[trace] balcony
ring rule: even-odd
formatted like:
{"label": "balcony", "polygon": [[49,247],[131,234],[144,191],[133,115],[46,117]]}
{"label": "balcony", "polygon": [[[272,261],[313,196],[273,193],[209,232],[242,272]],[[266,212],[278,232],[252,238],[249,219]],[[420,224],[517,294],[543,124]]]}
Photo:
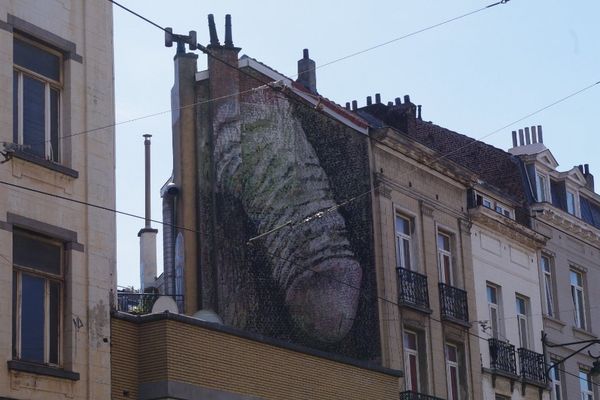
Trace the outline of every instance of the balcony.
{"label": "balcony", "polygon": [[[165,295],[152,293],[117,292],[117,310],[120,311],[132,314],[142,315],[151,313],[154,304],[158,298]],[[183,313],[183,295],[167,295],[174,299],[178,307],[179,313]]]}
{"label": "balcony", "polygon": [[470,327],[468,313],[467,292],[463,290],[443,283],[439,283],[440,301],[441,312],[442,318],[446,319],[464,326]]}
{"label": "balcony", "polygon": [[404,268],[397,268],[398,278],[398,302],[403,305],[416,308],[423,311],[430,312],[429,307],[429,300],[428,291],[427,276]]}
{"label": "balcony", "polygon": [[500,372],[517,376],[515,350],[515,346],[501,340],[495,339],[489,339],[488,342],[489,346],[490,364],[490,369],[494,372]]}
{"label": "balcony", "polygon": [[545,385],[546,383],[544,355],[524,348],[519,348],[518,351],[520,370],[520,374],[523,380],[532,383],[540,385]]}
{"label": "balcony", "polygon": [[444,400],[441,398],[437,397],[419,393],[418,392],[410,391],[400,392],[400,400]]}

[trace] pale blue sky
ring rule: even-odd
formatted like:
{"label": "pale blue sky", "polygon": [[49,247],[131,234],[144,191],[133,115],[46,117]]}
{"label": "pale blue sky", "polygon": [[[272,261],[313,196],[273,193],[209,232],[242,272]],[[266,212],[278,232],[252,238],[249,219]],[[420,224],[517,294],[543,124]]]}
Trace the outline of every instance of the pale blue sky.
{"label": "pale blue sky", "polygon": [[[414,103],[423,105],[423,118],[472,137],[479,138],[550,103],[600,80],[600,3],[596,0],[570,1],[560,0],[512,0],[507,3],[317,70],[317,86],[320,94],[342,104],[355,99],[364,106],[366,96],[381,93],[384,103],[409,93]],[[207,14],[214,13],[221,42],[225,13],[231,13],[233,22],[233,42],[246,54],[289,76],[296,75],[296,64],[304,48],[309,48],[311,57],[320,65],[420,29],[483,7],[495,1],[465,0],[378,1],[372,4],[362,1],[191,1],[122,0],[121,3],[163,26],[171,26],[177,34],[197,30],[199,43],[208,44]],[[176,48],[164,48],[162,31],[114,6],[116,98],[117,123],[168,110],[173,77],[172,58]],[[600,89],[598,86],[484,140],[505,150],[511,146],[510,130],[539,124],[544,126],[544,141],[564,170],[588,162],[591,170],[600,179],[597,152],[600,142],[595,118],[599,111]],[[144,216],[143,133],[153,134],[152,202],[154,219],[162,219],[159,189],[171,173],[171,116],[166,114],[117,125],[117,209]],[[144,221],[118,215],[118,283],[139,287],[139,247],[137,233]],[[162,237],[158,234],[159,270],[162,264]],[[206,56],[199,52],[199,70],[206,66]]]}

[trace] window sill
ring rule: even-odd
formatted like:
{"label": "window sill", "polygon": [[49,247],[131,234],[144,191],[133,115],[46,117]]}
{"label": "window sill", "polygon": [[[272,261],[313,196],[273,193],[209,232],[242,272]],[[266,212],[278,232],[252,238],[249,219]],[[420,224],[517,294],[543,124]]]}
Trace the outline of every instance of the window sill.
{"label": "window sill", "polygon": [[544,313],[543,317],[544,321],[545,321],[555,329],[557,330],[561,330],[565,325],[566,327],[566,323],[552,316],[545,314]]}
{"label": "window sill", "polygon": [[572,329],[574,336],[580,339],[585,340],[591,340],[598,339],[598,337],[591,332],[577,327],[573,326]]}
{"label": "window sill", "polygon": [[18,360],[10,360],[6,362],[9,370],[31,373],[35,374],[48,376],[70,380],[74,381],[78,381],[80,378],[80,374],[76,372],[66,370],[41,364],[32,363]]}
{"label": "window sill", "polygon": [[79,178],[79,173],[77,171],[55,162],[41,158],[23,151],[21,150],[16,150],[11,153],[13,157],[26,161],[27,161],[40,166],[63,174],[69,176],[73,178]]}

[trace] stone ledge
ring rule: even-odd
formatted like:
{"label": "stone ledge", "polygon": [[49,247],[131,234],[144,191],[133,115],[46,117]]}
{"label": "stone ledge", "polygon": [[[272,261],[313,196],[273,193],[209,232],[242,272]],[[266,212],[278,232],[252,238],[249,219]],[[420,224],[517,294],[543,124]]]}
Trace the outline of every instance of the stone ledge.
{"label": "stone ledge", "polygon": [[7,365],[9,370],[29,373],[48,376],[70,380],[77,381],[81,378],[79,373],[45,365],[21,361],[19,360],[8,360]]}
{"label": "stone ledge", "polygon": [[10,154],[14,157],[26,161],[65,175],[75,178],[79,178],[79,172],[63,165],[44,159],[20,150],[16,150]]}

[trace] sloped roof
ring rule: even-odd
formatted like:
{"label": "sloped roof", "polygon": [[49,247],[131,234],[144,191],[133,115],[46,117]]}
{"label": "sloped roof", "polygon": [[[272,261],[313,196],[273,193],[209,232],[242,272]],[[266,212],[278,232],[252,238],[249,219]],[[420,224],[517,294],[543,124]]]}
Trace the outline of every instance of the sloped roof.
{"label": "sloped roof", "polygon": [[[516,157],[505,151],[467,136],[429,122],[425,122],[411,115],[410,104],[402,104],[398,106],[389,106],[381,104],[375,104],[361,109],[360,113],[363,117],[367,113],[381,120],[384,124],[398,129],[407,136],[436,151],[450,160],[470,170],[476,174],[486,183],[498,189],[504,194],[523,204],[527,198],[524,188],[520,160]],[[407,118],[413,120],[407,122]]]}

